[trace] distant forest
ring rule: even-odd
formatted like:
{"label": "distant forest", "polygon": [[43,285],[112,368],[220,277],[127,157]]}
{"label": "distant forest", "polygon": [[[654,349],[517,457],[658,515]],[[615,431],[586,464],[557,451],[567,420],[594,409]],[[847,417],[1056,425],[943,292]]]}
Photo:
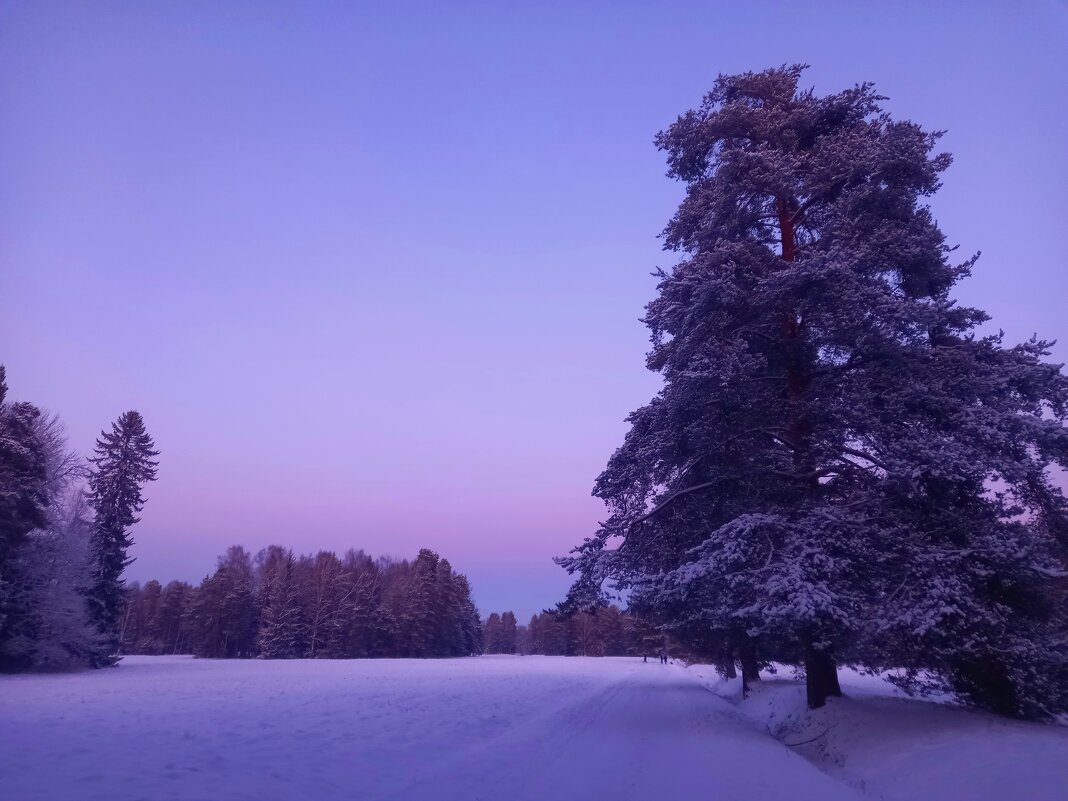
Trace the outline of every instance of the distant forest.
{"label": "distant forest", "polygon": [[163,586],[157,581],[130,585],[121,628],[122,649],[125,654],[162,654],[185,653],[214,658],[251,658],[443,657],[476,654],[482,652],[482,629],[466,577],[453,571],[449,561],[424,548],[413,561],[370,557],[363,552],[350,550],[341,558],[329,551],[299,557],[281,546],[269,546],[254,557],[241,546],[233,546],[219,560],[217,569],[196,587],[176,580]]}
{"label": "distant forest", "polygon": [[666,647],[683,656],[683,647],[670,641],[651,624],[612,606],[567,614],[552,609],[533,615],[527,625],[518,624],[514,612],[492,613],[482,622],[472,601],[467,578],[454,572],[449,562],[430,550],[422,549],[414,561],[372,557],[359,550],[349,550],[342,558],[329,551],[299,556],[280,546],[270,546],[254,556],[241,546],[233,546],[219,559],[217,569],[197,586],[175,580],[163,586],[156,580],[129,584],[121,631],[122,653],[143,655],[188,654],[211,658],[322,658],[447,657],[477,654],[532,654],[578,656],[654,656]]}
{"label": "distant forest", "polygon": [[690,656],[679,644],[669,639],[653,625],[620,610],[617,606],[612,605],[591,611],[581,610],[565,614],[553,609],[532,616],[527,625],[519,625],[513,612],[493,613],[483,622],[484,653],[492,654],[532,654],[578,656],[653,656],[666,648],[673,654]]}

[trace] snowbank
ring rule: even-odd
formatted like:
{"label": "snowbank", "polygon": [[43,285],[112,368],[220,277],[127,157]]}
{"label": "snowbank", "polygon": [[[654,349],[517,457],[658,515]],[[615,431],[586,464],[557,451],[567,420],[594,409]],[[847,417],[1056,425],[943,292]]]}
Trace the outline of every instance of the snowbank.
{"label": "snowbank", "polygon": [[790,668],[782,668],[776,674],[765,673],[747,700],[740,700],[740,680],[723,681],[710,666],[694,665],[687,670],[702,678],[714,693],[730,701],[746,717],[833,776],[869,797],[889,801],[1003,801],[1014,798],[1029,801],[1064,801],[1068,796],[1068,727],[1012,721],[954,705],[947,699],[914,700],[883,679],[843,668],[839,673],[845,698],[831,700],[825,708],[811,711],[806,708],[803,683],[794,678]]}

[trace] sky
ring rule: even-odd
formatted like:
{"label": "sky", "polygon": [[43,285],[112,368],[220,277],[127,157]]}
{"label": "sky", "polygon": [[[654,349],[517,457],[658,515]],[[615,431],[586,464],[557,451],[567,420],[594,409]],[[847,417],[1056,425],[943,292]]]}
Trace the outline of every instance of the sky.
{"label": "sky", "polygon": [[470,577],[482,613],[514,609],[521,620],[561,599],[570,579],[552,561],[593,532],[604,510],[589,490],[626,431],[625,416],[656,394],[660,379],[643,368],[649,337],[639,318],[656,289],[651,270],[677,261],[656,238],[682,196],[652,142],[656,133],[699,102],[717,75],[799,62],[812,65],[803,81],[823,94],[872,80],[893,114],[947,132],[941,143],[956,159],[931,207],[960,256],[984,254],[957,297],[990,312],[1008,340],[1068,337],[1064,308],[1068,279],[1068,80],[1068,6],[1065,2],[729,3],[65,3],[0,1],[0,363],[6,364],[11,395],[61,414],[75,448],[88,455],[100,431],[126,409],[139,409],[161,452],[159,480],[149,487],[128,578],[200,581],[228,544],[413,556],[421,546],[435,549]]}

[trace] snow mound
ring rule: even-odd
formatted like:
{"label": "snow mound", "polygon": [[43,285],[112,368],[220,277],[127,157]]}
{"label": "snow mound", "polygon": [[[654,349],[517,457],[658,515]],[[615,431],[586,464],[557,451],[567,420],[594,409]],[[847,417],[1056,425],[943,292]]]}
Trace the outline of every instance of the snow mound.
{"label": "snow mound", "polygon": [[793,677],[791,668],[780,668],[774,673],[764,673],[749,697],[742,702],[740,680],[721,680],[710,666],[694,665],[688,669],[700,677],[715,694],[735,704],[741,714],[828,773],[870,798],[888,801],[1003,801],[1010,798],[1031,801],[1064,801],[1068,796],[1068,727],[1014,721],[957,706],[948,699],[919,700],[911,698],[883,679],[846,668],[839,672],[845,698],[833,699],[821,710],[807,710],[803,682]]}

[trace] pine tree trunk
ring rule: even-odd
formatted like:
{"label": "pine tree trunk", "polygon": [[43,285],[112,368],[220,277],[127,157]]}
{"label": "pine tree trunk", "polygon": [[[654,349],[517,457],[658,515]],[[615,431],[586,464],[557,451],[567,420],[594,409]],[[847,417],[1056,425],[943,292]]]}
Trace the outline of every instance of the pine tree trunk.
{"label": "pine tree trunk", "polygon": [[[784,423],[788,439],[785,444],[793,450],[794,462],[800,472],[805,471],[806,461],[807,440],[810,433],[810,425],[801,408],[809,383],[806,364],[802,362],[800,350],[802,332],[796,310],[791,309],[780,318],[780,332],[783,338],[783,356],[785,360],[786,388],[790,418]],[[794,219],[796,202],[787,198],[779,198],[776,202],[781,241],[781,259],[788,263],[793,263],[797,256],[796,229]]]}
{"label": "pine tree trunk", "polygon": [[809,709],[816,709],[824,706],[828,697],[840,697],[842,694],[838,678],[836,664],[828,651],[817,649],[810,645],[806,645],[805,661],[807,702]]}
{"label": "pine tree trunk", "polygon": [[750,691],[750,685],[760,680],[759,673],[759,664],[756,655],[755,648],[747,639],[743,644],[740,650],[740,661],[742,669],[743,691],[743,698],[747,697]]}
{"label": "pine tree trunk", "polygon": [[795,261],[797,249],[794,218],[794,203],[786,198],[777,198],[776,206],[781,238],[781,255],[784,261],[791,262]]}
{"label": "pine tree trunk", "polygon": [[720,668],[724,675],[728,679],[734,679],[737,677],[737,673],[734,659],[732,657],[728,657],[720,661]]}
{"label": "pine tree trunk", "polygon": [[[810,467],[808,463],[807,442],[810,433],[810,423],[801,408],[808,385],[807,366],[802,363],[799,350],[801,334],[796,312],[792,311],[780,321],[786,352],[787,397],[790,407],[790,417],[786,429],[791,441],[787,443],[793,450],[794,463],[799,472],[807,472]],[[806,643],[805,662],[808,707],[814,709],[824,706],[827,698],[842,696],[835,663],[829,651],[814,648],[811,643]],[[791,199],[779,198],[776,205],[781,236],[781,258],[791,264],[797,257],[797,247],[794,215],[797,204]],[[818,479],[814,478],[812,486],[816,488]]]}

